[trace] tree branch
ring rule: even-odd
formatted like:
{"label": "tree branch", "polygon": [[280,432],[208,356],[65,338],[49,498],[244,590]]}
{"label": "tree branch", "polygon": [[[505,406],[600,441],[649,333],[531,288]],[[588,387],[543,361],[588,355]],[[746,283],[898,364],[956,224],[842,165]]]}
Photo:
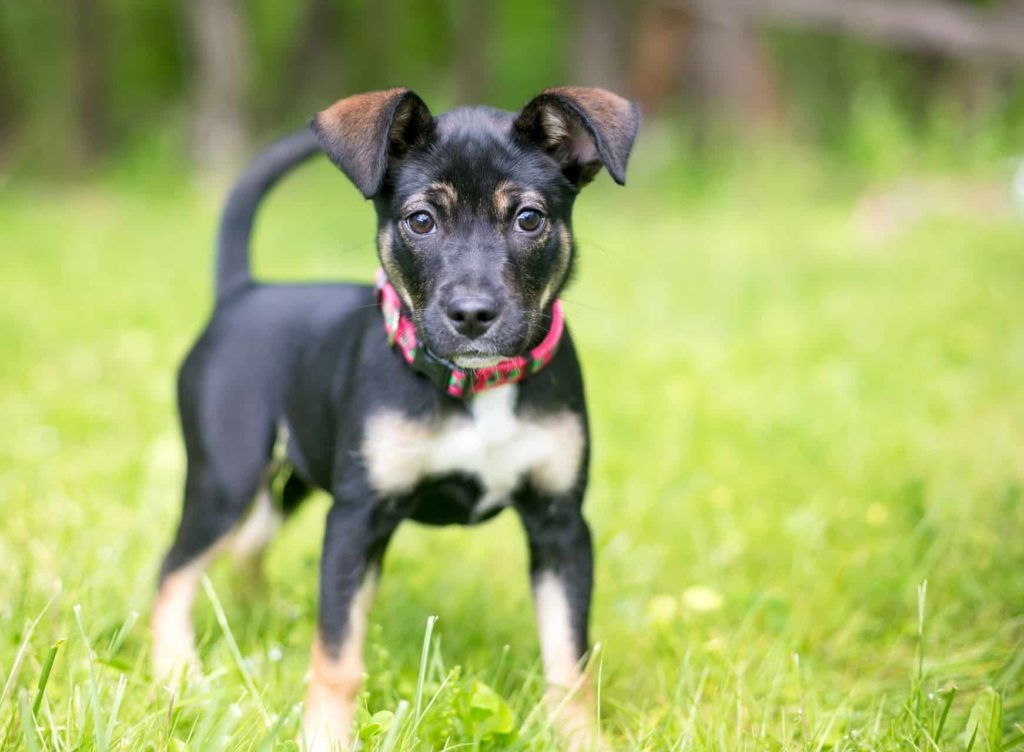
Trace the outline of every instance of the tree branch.
{"label": "tree branch", "polygon": [[1001,11],[976,9],[942,0],[903,0],[899,2],[888,0],[675,0],[675,4],[712,23],[718,18],[737,15],[754,24],[784,24],[842,33],[893,46],[966,58],[995,60],[1024,64],[1024,14],[1015,8]]}

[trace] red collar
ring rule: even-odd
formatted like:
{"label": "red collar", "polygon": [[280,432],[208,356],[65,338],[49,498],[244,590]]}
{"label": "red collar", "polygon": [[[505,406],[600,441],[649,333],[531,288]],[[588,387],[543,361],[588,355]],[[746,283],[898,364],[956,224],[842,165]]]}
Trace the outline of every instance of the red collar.
{"label": "red collar", "polygon": [[527,354],[506,359],[494,365],[476,369],[462,369],[432,354],[418,338],[413,322],[403,314],[400,298],[383,269],[379,269],[376,280],[377,294],[389,343],[396,345],[404,360],[415,370],[425,375],[452,397],[462,398],[499,385],[518,382],[542,369],[553,359],[564,331],[564,317],[560,300],[555,300],[552,305],[552,318],[550,328],[543,340]]}

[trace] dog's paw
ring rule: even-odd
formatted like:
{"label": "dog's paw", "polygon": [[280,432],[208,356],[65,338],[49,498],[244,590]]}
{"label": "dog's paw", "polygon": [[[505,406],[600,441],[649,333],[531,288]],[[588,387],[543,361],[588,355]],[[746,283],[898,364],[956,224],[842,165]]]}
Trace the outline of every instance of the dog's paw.
{"label": "dog's paw", "polygon": [[154,646],[152,657],[153,676],[158,681],[165,684],[172,684],[184,675],[189,684],[199,683],[203,678],[203,673],[198,657],[193,649],[172,650],[166,646],[160,647]]}
{"label": "dog's paw", "polygon": [[604,744],[598,732],[594,715],[589,709],[570,705],[562,709],[556,720],[555,727],[560,738],[568,752],[609,752],[608,746]]}
{"label": "dog's paw", "polygon": [[183,674],[192,682],[202,676],[201,666],[195,648],[191,625],[186,623],[178,623],[174,620],[161,619],[157,616],[153,619],[152,628],[153,645],[151,654],[153,674],[157,680],[166,683],[171,683]]}
{"label": "dog's paw", "polygon": [[301,752],[348,752],[350,745],[349,735],[345,732],[334,733],[323,724],[305,724],[295,740]]}
{"label": "dog's paw", "polygon": [[601,736],[593,699],[585,687],[580,695],[566,696],[566,692],[555,689],[549,689],[545,699],[550,712],[554,729],[561,743],[560,749],[564,749],[568,752],[610,752],[611,748]]}
{"label": "dog's paw", "polygon": [[320,692],[314,684],[307,695],[303,724],[298,739],[299,748],[308,752],[347,752],[350,748],[355,712],[354,703],[340,700]]}

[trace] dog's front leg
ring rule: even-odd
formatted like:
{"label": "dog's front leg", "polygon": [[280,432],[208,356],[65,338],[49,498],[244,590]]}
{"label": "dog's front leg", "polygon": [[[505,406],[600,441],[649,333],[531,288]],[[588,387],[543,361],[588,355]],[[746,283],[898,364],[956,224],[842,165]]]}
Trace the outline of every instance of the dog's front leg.
{"label": "dog's front leg", "polygon": [[394,526],[383,521],[375,501],[368,495],[354,502],[338,497],[328,515],[322,557],[318,633],[314,641],[304,715],[303,734],[304,748],[310,750],[347,750],[364,671],[363,647],[370,605],[382,555]]}
{"label": "dog's front leg", "polygon": [[592,585],[592,547],[589,529],[582,515],[580,494],[554,496],[526,493],[516,504],[528,537],[532,586],[544,671],[547,684],[546,699],[558,729],[571,751],[596,749],[597,729],[592,692],[582,669],[588,648],[588,624]]}

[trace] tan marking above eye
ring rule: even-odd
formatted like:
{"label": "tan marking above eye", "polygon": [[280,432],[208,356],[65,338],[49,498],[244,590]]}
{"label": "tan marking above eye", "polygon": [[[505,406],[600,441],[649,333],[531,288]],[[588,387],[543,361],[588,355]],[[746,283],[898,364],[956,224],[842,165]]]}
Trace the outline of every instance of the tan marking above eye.
{"label": "tan marking above eye", "polygon": [[547,212],[546,202],[542,194],[536,191],[530,190],[524,190],[517,194],[519,210],[530,208],[537,210],[546,216]]}
{"label": "tan marking above eye", "polygon": [[405,217],[419,210],[424,210],[430,207],[431,202],[426,192],[414,194],[408,197],[402,205],[399,211],[400,217]]}
{"label": "tan marking above eye", "polygon": [[492,204],[496,217],[507,220],[513,209],[520,209],[533,208],[538,210],[543,214],[547,215],[546,203],[542,194],[533,190],[520,188],[510,181],[505,180],[500,182],[495,189],[492,200]]}
{"label": "tan marking above eye", "polygon": [[515,187],[510,181],[502,181],[496,186],[492,201],[493,206],[496,218],[504,218],[511,211],[512,204],[515,199]]}
{"label": "tan marking above eye", "polygon": [[437,204],[448,212],[453,211],[458,199],[458,192],[452,184],[445,182],[435,182],[430,184],[425,194]]}
{"label": "tan marking above eye", "polygon": [[429,213],[436,213],[436,209],[441,209],[443,213],[450,214],[454,212],[458,199],[458,193],[452,184],[444,182],[435,182],[422,192],[416,193],[408,197],[403,203],[399,211],[400,217],[407,217],[419,211],[425,211]]}

